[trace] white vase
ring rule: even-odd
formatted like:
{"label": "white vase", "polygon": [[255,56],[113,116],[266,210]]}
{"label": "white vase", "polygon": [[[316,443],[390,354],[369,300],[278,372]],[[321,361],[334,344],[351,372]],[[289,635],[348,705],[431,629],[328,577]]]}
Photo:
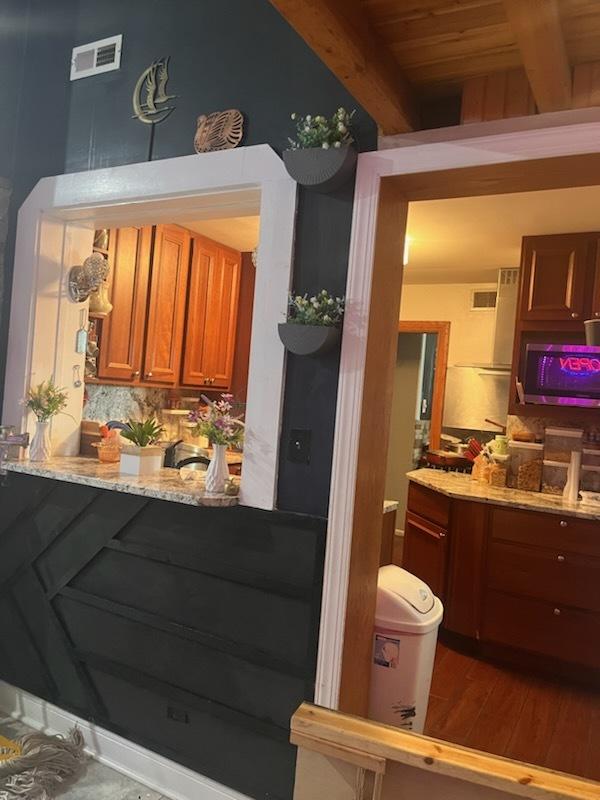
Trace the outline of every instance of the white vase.
{"label": "white vase", "polygon": [[30,461],[41,462],[49,460],[51,456],[50,421],[36,421],[36,430],[29,448],[29,455]]}
{"label": "white vase", "polygon": [[229,479],[229,472],[227,464],[226,455],[227,445],[215,445],[213,447],[212,457],[205,476],[205,489],[207,493],[224,493],[226,481]]}

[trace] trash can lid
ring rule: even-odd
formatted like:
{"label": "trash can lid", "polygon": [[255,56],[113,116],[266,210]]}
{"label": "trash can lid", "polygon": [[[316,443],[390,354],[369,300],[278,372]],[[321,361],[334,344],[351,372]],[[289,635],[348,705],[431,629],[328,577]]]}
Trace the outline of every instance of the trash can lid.
{"label": "trash can lid", "polygon": [[394,565],[387,565],[379,569],[377,595],[376,624],[413,632],[425,633],[440,622],[443,610],[441,604],[427,585],[417,577],[403,569]]}

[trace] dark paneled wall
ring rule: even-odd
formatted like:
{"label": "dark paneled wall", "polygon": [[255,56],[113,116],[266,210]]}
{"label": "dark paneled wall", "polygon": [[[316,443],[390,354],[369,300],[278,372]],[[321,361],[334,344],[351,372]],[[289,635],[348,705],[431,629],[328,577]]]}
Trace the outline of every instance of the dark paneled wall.
{"label": "dark paneled wall", "polygon": [[[155,131],[154,159],[190,154],[198,114],[238,106],[247,117],[245,144],[268,143],[280,151],[293,131],[290,113],[331,113],[341,105],[354,109],[354,100],[266,0],[104,0],[53,0],[43,17],[36,17],[36,31],[45,24],[57,31],[63,14],[60,42],[50,37],[28,39],[27,75],[40,81],[21,93],[18,140],[22,143],[18,162],[27,174],[24,184],[31,185],[32,178],[63,171],[76,171],[147,160],[149,128],[131,118],[131,94],[138,75],[156,57],[171,55],[169,90],[179,95],[175,112]],[[283,509],[321,515],[327,514],[338,366],[335,355],[321,360],[289,358],[286,388],[278,505]],[[345,285],[352,206],[351,188],[334,196],[300,193],[295,280],[296,290],[312,292],[324,286],[341,293]],[[125,35],[121,70],[67,84],[70,47],[117,33]],[[289,431],[296,428],[312,430],[312,455],[310,464],[290,464],[286,457]],[[356,134],[361,149],[372,149],[376,143],[375,124],[359,109],[356,116]],[[52,133],[46,142],[44,122],[32,123],[38,108],[51,115]],[[19,40],[15,39],[13,58],[18,59]],[[47,64],[50,46],[53,50],[53,68]]]}
{"label": "dark paneled wall", "polygon": [[255,798],[292,798],[295,752],[289,741],[289,719],[302,700],[313,698],[326,521],[303,516],[235,508],[198,508],[12,473],[0,491],[0,678]]}

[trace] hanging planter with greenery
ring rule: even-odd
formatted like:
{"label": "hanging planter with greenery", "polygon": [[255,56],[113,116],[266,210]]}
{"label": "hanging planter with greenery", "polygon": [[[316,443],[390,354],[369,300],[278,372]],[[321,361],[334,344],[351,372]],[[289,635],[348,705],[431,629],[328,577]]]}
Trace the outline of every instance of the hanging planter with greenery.
{"label": "hanging planter with greenery", "polygon": [[330,296],[327,290],[323,289],[316,295],[312,297],[296,295],[290,295],[288,303],[288,310],[287,321],[278,325],[280,339],[288,351],[298,355],[312,355],[323,354],[331,350],[340,343],[344,309],[344,298]]}
{"label": "hanging planter with greenery", "polygon": [[300,117],[295,112],[290,116],[296,122],[297,139],[289,139],[290,149],[284,151],[283,157],[286,168],[291,177],[299,184],[323,193],[334,191],[344,185],[353,176],[356,164],[357,155],[351,130],[351,124],[355,111],[349,112],[340,107],[331,118],[327,118],[321,115]]}

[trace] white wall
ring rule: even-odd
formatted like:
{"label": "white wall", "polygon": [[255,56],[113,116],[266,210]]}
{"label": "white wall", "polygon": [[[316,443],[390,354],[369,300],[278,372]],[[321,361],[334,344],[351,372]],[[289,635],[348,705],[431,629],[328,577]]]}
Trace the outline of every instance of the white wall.
{"label": "white wall", "polygon": [[472,289],[496,290],[496,283],[471,285],[467,284],[403,284],[400,317],[401,321],[447,321],[451,322],[448,365],[469,362],[489,362],[491,359],[495,314],[493,309],[487,310],[470,311]]}

